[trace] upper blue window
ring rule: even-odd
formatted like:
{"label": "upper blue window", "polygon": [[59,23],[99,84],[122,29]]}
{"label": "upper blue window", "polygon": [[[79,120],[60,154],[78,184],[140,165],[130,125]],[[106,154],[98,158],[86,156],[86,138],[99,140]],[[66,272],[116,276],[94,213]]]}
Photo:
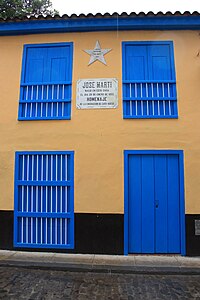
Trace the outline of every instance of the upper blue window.
{"label": "upper blue window", "polygon": [[24,47],[21,82],[18,120],[51,120],[70,119],[71,115],[71,95],[72,73],[72,43],[57,43],[55,44],[48,44],[26,45]]}
{"label": "upper blue window", "polygon": [[173,43],[168,41],[160,42],[122,42],[123,64],[123,114],[124,118],[178,118],[176,89],[175,70],[173,48]]}

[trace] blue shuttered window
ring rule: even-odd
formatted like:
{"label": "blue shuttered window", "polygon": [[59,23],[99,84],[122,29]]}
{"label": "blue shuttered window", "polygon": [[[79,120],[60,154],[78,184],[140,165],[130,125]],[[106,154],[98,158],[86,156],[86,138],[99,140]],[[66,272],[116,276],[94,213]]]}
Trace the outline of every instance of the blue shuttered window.
{"label": "blue shuttered window", "polygon": [[175,70],[174,63],[173,46],[172,42],[123,42],[122,46],[123,56],[123,114],[124,118],[178,118],[176,89]]}
{"label": "blue shuttered window", "polygon": [[14,243],[15,247],[47,248],[66,248],[70,249],[74,248],[74,172],[74,163],[73,152],[17,152],[15,166],[15,195],[14,226]]}
{"label": "blue shuttered window", "polygon": [[21,81],[19,107],[19,111],[18,120],[51,120],[70,119],[71,115],[71,95],[72,73],[72,43],[60,43],[58,44],[50,44],[28,45],[24,46]]}

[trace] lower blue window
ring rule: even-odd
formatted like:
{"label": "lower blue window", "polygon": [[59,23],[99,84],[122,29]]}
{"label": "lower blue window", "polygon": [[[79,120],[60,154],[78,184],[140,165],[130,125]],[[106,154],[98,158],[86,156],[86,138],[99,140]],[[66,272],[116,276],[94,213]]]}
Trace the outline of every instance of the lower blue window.
{"label": "lower blue window", "polygon": [[15,163],[15,197],[14,220],[14,247],[47,248],[59,248],[74,249],[74,153],[70,151],[68,152],[17,152]]}

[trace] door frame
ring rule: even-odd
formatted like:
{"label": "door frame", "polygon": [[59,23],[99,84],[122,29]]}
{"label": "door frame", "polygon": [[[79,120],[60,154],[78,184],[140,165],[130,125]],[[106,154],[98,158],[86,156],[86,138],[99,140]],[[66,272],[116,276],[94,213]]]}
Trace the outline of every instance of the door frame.
{"label": "door frame", "polygon": [[184,187],[184,155],[183,150],[124,150],[124,255],[128,255],[128,248],[129,238],[128,240],[129,232],[128,223],[129,213],[128,209],[129,205],[128,181],[129,180],[128,175],[128,170],[129,172],[128,165],[129,155],[136,155],[141,154],[145,155],[149,154],[166,155],[174,154],[178,155],[179,159],[179,174],[180,184],[179,188],[180,198],[180,229],[181,251],[181,255],[184,256],[186,255],[185,234],[185,210]]}

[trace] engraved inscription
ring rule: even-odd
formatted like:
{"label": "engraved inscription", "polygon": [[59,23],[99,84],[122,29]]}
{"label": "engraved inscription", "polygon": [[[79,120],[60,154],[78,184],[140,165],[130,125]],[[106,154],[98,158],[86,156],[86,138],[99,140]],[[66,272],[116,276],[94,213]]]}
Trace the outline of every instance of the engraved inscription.
{"label": "engraved inscription", "polygon": [[77,84],[76,107],[80,109],[87,109],[108,108],[116,108],[118,105],[118,83],[117,79],[113,78],[99,78],[97,79],[82,79],[78,80]]}

